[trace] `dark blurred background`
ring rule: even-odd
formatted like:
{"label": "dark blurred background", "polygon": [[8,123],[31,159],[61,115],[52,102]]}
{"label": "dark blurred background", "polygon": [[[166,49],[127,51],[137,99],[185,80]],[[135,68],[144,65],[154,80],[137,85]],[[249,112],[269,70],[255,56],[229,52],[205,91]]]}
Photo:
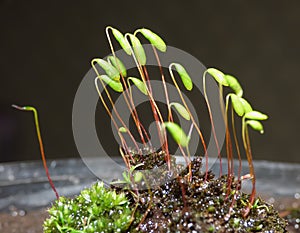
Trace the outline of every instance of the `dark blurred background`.
{"label": "dark blurred background", "polygon": [[[253,135],[254,157],[258,159],[294,162],[300,162],[299,149],[299,123],[300,115],[299,106],[300,94],[299,90],[300,40],[300,0],[283,1],[271,0],[260,1],[256,0],[238,1],[131,1],[42,1],[0,0],[0,24],[1,28],[0,45],[0,70],[1,74],[0,95],[0,162],[8,161],[40,159],[33,121],[32,114],[19,112],[11,108],[11,104],[32,105],[38,108],[46,152],[48,158],[71,157],[79,157],[72,135],[72,104],[77,88],[85,74],[90,68],[90,60],[95,57],[103,57],[110,53],[104,30],[107,25],[115,26],[124,32],[131,32],[140,27],[150,28],[162,36],[168,44],[186,51],[193,55],[208,67],[217,67],[238,77],[246,90],[247,95],[255,108],[264,110],[271,118],[265,123],[265,136]],[[118,148],[109,148],[110,139],[105,133],[110,129],[103,123],[104,142],[108,144],[108,150],[116,154]]]}

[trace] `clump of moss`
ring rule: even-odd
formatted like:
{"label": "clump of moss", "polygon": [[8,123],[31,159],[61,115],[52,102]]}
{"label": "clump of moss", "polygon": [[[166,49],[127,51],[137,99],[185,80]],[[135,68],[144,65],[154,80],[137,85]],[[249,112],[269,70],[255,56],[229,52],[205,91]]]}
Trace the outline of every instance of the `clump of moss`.
{"label": "clump of moss", "polygon": [[[158,187],[154,190],[149,190],[145,187],[139,192],[138,199],[131,191],[119,189],[119,191],[127,193],[127,197],[133,204],[140,203],[137,208],[139,213],[143,214],[145,217],[138,225],[134,224],[131,225],[130,232],[286,232],[286,221],[278,216],[278,212],[269,204],[257,197],[254,203],[251,207],[249,213],[245,218],[243,211],[249,207],[249,195],[244,193],[240,189],[240,181],[232,179],[231,193],[227,192],[228,179],[227,174],[217,178],[210,171],[205,181],[206,173],[201,170],[202,162],[200,157],[195,158],[191,163],[192,179],[189,179],[189,168],[183,169],[180,164],[176,164],[173,156],[172,164],[175,168],[176,178],[171,178],[164,184]],[[161,161],[160,157],[164,157],[164,153],[152,153],[142,158],[145,165],[154,160]],[[152,174],[146,177],[148,183],[158,183],[158,179],[165,176],[158,170],[155,176]],[[139,155],[134,155],[134,159],[138,159]],[[144,185],[142,181],[140,185]]]}
{"label": "clump of moss", "polygon": [[76,233],[109,232],[124,232],[129,226],[132,219],[132,211],[129,206],[130,203],[123,193],[118,194],[114,191],[105,188],[102,182],[97,182],[91,187],[82,191],[80,195],[73,199],[62,197],[59,198],[48,211],[50,216],[44,223],[44,233],[55,233],[68,232]]}

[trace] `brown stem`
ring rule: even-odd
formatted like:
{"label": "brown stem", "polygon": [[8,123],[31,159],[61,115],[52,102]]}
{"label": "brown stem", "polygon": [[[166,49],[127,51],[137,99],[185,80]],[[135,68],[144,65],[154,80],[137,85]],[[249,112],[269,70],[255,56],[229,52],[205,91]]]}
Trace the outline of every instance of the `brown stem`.
{"label": "brown stem", "polygon": [[[109,95],[109,94],[105,86],[105,85],[102,80],[98,77],[96,77],[95,82],[96,89],[98,93],[98,95],[102,103],[102,104],[106,110],[109,116],[113,122],[114,125],[117,131],[119,131],[118,125],[113,117],[111,112],[106,103],[98,87],[97,80],[98,79],[99,79],[103,87]],[[128,134],[132,140],[136,147],[138,151],[139,149],[139,148],[133,136],[121,118],[117,116],[121,122],[124,128],[126,129]],[[133,160],[131,153],[129,153],[132,160]]]}
{"label": "brown stem", "polygon": [[59,195],[51,178],[48,168],[44,151],[44,149],[42,137],[40,131],[38,115],[37,110],[33,107],[26,106],[24,107],[20,107],[16,105],[13,105],[11,106],[19,110],[26,111],[32,111],[34,114],[34,118],[36,130],[37,136],[38,139],[41,156],[45,172],[48,179],[50,185],[55,194],[57,199],[59,199]]}
{"label": "brown stem", "polygon": [[232,128],[234,140],[236,148],[239,164],[238,171],[238,183],[240,186],[241,179],[241,175],[242,163],[240,150],[238,141],[236,131],[234,116],[234,111],[232,107],[231,109],[231,114]]}
{"label": "brown stem", "polygon": [[187,211],[188,206],[187,205],[186,194],[184,184],[182,181],[182,177],[178,176],[177,178],[177,182],[178,182],[181,188],[182,195],[182,199],[184,207],[183,206],[183,211]]}
{"label": "brown stem", "polygon": [[185,100],[184,99],[177,82],[176,81],[171,68],[172,64],[169,67],[170,74],[173,82],[177,90],[181,100],[184,106],[187,110],[190,116],[192,122],[195,127],[196,130],[200,138],[202,145],[203,145],[204,153],[206,160],[206,166],[205,181],[207,180],[208,172],[208,162],[207,147],[202,133],[200,129],[196,123],[196,122],[187,105]]}
{"label": "brown stem", "polygon": [[146,83],[148,84],[148,88],[150,95],[149,94],[151,106],[155,122],[156,122],[157,129],[160,140],[162,147],[166,154],[166,158],[169,171],[170,169],[171,171],[171,162],[169,150],[168,145],[167,136],[165,132],[166,131],[161,131],[161,124],[163,123],[163,119],[155,101],[153,97],[151,84],[150,83],[149,76],[147,70],[145,66],[143,66],[143,69],[145,76]]}
{"label": "brown stem", "polygon": [[243,120],[243,124],[242,135],[247,158],[249,168],[250,172],[250,175],[252,179],[252,189],[251,194],[249,199],[249,203],[245,210],[244,211],[243,216],[246,217],[247,217],[250,212],[251,206],[253,205],[256,193],[256,180],[253,163],[252,157],[252,153],[250,143],[249,133],[248,131],[247,122],[246,124],[244,117]]}
{"label": "brown stem", "polygon": [[[160,72],[163,85],[165,96],[167,104],[168,112],[168,121],[173,122],[174,122],[173,119],[170,102],[169,99],[168,91],[166,85],[166,83],[163,71],[159,57],[157,53],[157,51],[153,45],[152,44],[152,48],[154,52],[158,65]],[[187,157],[181,145],[179,143],[178,145],[180,150],[187,164],[187,166],[190,162]],[[191,179],[191,166],[189,166],[189,170],[190,170],[189,174]],[[169,164],[170,157],[167,157],[168,161],[167,161]],[[167,140],[167,137],[165,137],[165,140]]]}
{"label": "brown stem", "polygon": [[207,105],[209,116],[211,124],[213,135],[216,144],[218,156],[220,161],[220,176],[222,176],[222,158],[220,153],[220,149],[216,134],[215,129],[212,113],[208,98],[206,90],[206,82],[205,84],[206,76],[206,72],[207,74],[206,70],[203,75],[203,85],[204,95]]}
{"label": "brown stem", "polygon": [[[141,76],[142,80],[146,85],[147,89],[147,93],[149,97],[150,103],[154,117],[157,127],[161,144],[162,145],[162,149],[166,151],[167,155],[168,157],[169,155],[168,147],[166,147],[160,131],[160,125],[163,121],[163,119],[160,112],[158,107],[153,97],[153,96],[150,83],[149,80],[149,78],[146,67],[141,65],[137,58],[135,56],[132,47],[130,47],[131,52],[138,69],[139,72]],[[130,36],[131,35],[127,33],[125,35],[126,40],[128,36]],[[170,171],[170,161],[168,164],[169,169]],[[165,137],[163,138],[166,138],[166,135],[164,135]]]}
{"label": "brown stem", "polygon": [[230,133],[228,127],[228,126],[227,124],[226,131],[226,147],[228,162],[227,160],[228,167],[227,188],[227,197],[228,197],[231,190],[232,181],[233,175],[233,163],[232,146]]}
{"label": "brown stem", "polygon": [[256,193],[256,178],[253,164],[252,153],[250,143],[250,141],[248,129],[246,126],[246,132],[247,150],[247,157],[249,165],[250,174],[252,179],[252,190],[250,198],[250,204],[252,205],[254,202],[255,197]]}
{"label": "brown stem", "polygon": [[[128,87],[124,77],[120,71],[120,68],[118,64],[118,70],[121,76],[122,83],[125,88],[125,95],[123,96],[126,103],[129,109],[132,110],[132,116],[138,131],[142,142],[144,145],[146,144],[141,127],[143,128],[140,121],[138,117],[138,114],[136,110],[134,105],[133,100],[128,92]],[[110,38],[108,29],[112,29],[111,27],[107,27],[106,29],[106,33],[110,47],[111,50],[114,57],[115,59],[116,57],[116,55]],[[147,133],[144,131],[146,137],[149,142],[150,140]],[[128,98],[130,100],[130,104],[128,100]]]}

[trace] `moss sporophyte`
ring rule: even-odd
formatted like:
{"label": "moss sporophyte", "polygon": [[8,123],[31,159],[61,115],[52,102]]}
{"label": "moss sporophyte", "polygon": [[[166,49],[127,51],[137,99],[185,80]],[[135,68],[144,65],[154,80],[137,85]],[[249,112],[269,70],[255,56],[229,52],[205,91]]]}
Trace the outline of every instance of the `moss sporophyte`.
{"label": "moss sporophyte", "polygon": [[[44,223],[44,232],[259,232],[285,232],[285,221],[281,219],[271,205],[256,197],[256,178],[253,165],[249,129],[249,125],[253,130],[263,133],[262,121],[268,119],[267,115],[254,109],[244,96],[244,92],[237,78],[214,68],[207,68],[198,78],[202,76],[204,96],[206,106],[198,106],[208,110],[212,133],[217,149],[220,171],[218,178],[208,168],[207,140],[188,105],[180,86],[188,93],[194,89],[193,81],[189,74],[189,68],[175,62],[170,63],[168,69],[162,69],[159,53],[166,53],[167,47],[163,39],[149,29],[141,28],[132,33],[124,34],[110,26],[106,28],[106,34],[112,54],[105,59],[95,58],[90,62],[95,74],[95,86],[101,102],[118,134],[121,144],[119,150],[127,169],[123,174],[123,180],[115,180],[106,188],[101,181],[95,184],[90,188],[83,190],[79,196],[73,199],[58,196],[47,169],[38,121],[37,112],[34,107],[15,107],[21,110],[33,111],[44,165],[50,183],[58,199],[49,210],[50,217]],[[222,149],[218,138],[207,90],[207,78],[213,78],[219,86],[218,98],[225,128],[225,155],[227,163],[227,171],[224,175],[222,165]],[[141,113],[135,106],[135,97],[132,90],[134,86],[147,98],[152,113],[161,147],[158,151],[151,143],[149,133],[141,119]],[[147,56],[139,37],[152,45],[160,77],[166,103],[165,109],[160,108],[155,96],[147,65]],[[111,110],[115,105],[111,92],[121,93],[133,120],[135,133],[124,121],[116,108],[114,115]],[[135,63],[139,75],[132,76],[115,52],[115,41]],[[195,128],[203,150],[202,155],[192,157],[189,149],[192,132]],[[175,158],[170,152],[170,139],[176,143],[186,164],[177,164]],[[167,86],[168,81],[174,84],[180,100],[171,102]],[[240,191],[243,179],[252,179],[252,190],[249,195]],[[190,124],[190,129],[187,133],[175,120],[181,117]],[[248,161],[249,174],[242,174],[242,163],[243,153]],[[234,171],[234,157],[239,161],[236,175]],[[205,170],[201,170],[202,162],[201,157],[205,158]],[[223,90],[226,86],[229,91],[224,97]],[[140,171],[157,169],[155,173]],[[153,189],[153,183],[160,184]],[[177,113],[177,118],[172,116]],[[236,131],[241,127],[241,132]],[[241,126],[237,127],[237,121]],[[162,113],[166,110],[167,114]]]}

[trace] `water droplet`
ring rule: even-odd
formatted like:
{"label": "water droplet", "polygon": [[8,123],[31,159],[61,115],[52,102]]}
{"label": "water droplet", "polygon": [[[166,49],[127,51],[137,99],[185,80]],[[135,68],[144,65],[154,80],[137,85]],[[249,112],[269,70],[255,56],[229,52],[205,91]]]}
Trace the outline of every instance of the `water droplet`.
{"label": "water droplet", "polygon": [[274,204],[275,200],[275,198],[274,197],[270,197],[267,202],[271,203],[269,204]]}
{"label": "water droplet", "polygon": [[69,180],[74,184],[75,184],[75,185],[80,183],[80,182],[79,178],[78,178],[74,176],[70,176]]}
{"label": "water droplet", "polygon": [[11,216],[16,217],[18,214],[18,212],[16,211],[12,211],[11,214]]}
{"label": "water droplet", "polygon": [[299,207],[299,203],[295,202],[293,203],[292,204],[292,208],[297,209]]}
{"label": "water droplet", "polygon": [[193,224],[194,223],[188,223],[188,227],[189,229],[192,228]]}
{"label": "water droplet", "polygon": [[14,175],[10,173],[9,175],[8,173],[8,180],[11,181],[15,180],[15,176]]}
{"label": "water droplet", "polygon": [[294,199],[300,199],[300,193],[295,193],[294,197],[296,198]]}
{"label": "water droplet", "polygon": [[33,174],[33,177],[39,177],[40,175],[41,174],[37,171],[36,170]]}
{"label": "water droplet", "polygon": [[50,166],[51,168],[55,168],[57,164],[57,162],[55,160],[51,162]]}
{"label": "water droplet", "polygon": [[25,216],[26,214],[27,213],[23,210],[19,210],[18,215],[21,216]]}
{"label": "water droplet", "polygon": [[281,210],[285,209],[285,205],[284,204],[280,204],[279,207],[280,211]]}

